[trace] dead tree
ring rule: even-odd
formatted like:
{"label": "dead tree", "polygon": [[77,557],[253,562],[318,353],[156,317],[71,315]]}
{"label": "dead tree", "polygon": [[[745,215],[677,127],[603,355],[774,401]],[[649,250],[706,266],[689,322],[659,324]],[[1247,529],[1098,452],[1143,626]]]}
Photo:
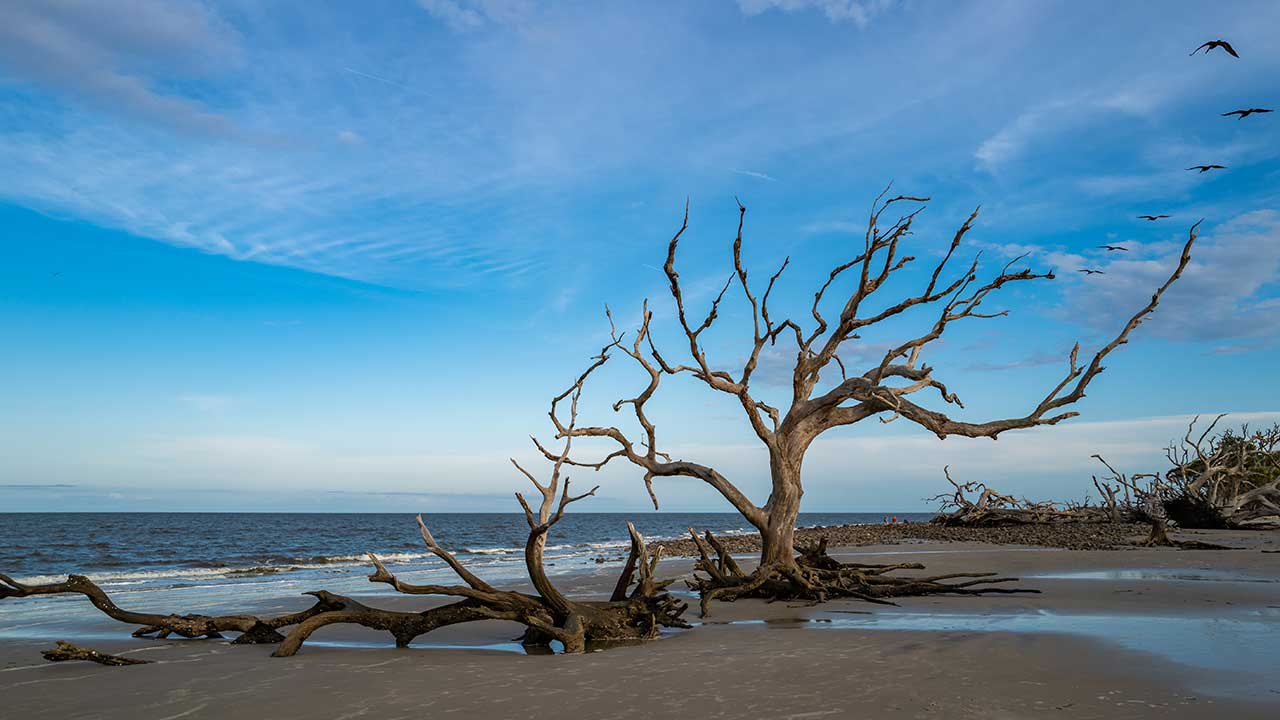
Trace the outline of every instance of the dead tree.
{"label": "dead tree", "polygon": [[939,513],[931,522],[948,526],[991,527],[1017,525],[1087,522],[1120,522],[1120,516],[1113,505],[1095,506],[1088,501],[1059,503],[1048,501],[1034,501],[1003,494],[979,481],[956,482],[951,476],[948,467],[944,467],[944,475],[953,488],[953,492],[937,495],[930,500],[940,503]]}
{"label": "dead tree", "polygon": [[218,616],[139,613],[119,608],[101,588],[86,577],[71,574],[65,582],[31,586],[0,574],[0,599],[79,592],[87,597],[95,606],[113,619],[140,626],[133,636],[219,638],[224,631],[241,633],[232,643],[280,643],[273,656],[292,656],[313,633],[332,624],[354,624],[391,633],[397,647],[404,647],[423,634],[448,625],[481,620],[506,620],[526,626],[523,643],[532,647],[561,641],[566,652],[583,652],[590,643],[653,639],[665,628],[690,628],[682,618],[687,604],[665,592],[672,580],[659,580],[655,574],[661,552],[650,553],[642,536],[629,522],[631,553],[609,600],[581,601],[566,598],[547,577],[542,559],[548,531],[560,521],[569,505],[595,493],[595,489],[579,495],[570,494],[568,477],[560,477],[570,448],[571,437],[557,458],[549,480],[544,484],[516,463],[516,467],[534,484],[541,497],[535,510],[519,492],[515,494],[530,528],[524,551],[526,566],[535,594],[497,589],[473,573],[437,541],[419,515],[419,531],[429,550],[448,565],[464,585],[415,585],[397,578],[374,553],[368,555],[375,568],[368,581],[387,584],[401,594],[458,597],[458,601],[416,612],[384,610],[323,590],[306,593],[316,598],[315,605],[304,611],[272,617],[245,615]]}
{"label": "dead tree", "polygon": [[1142,473],[1129,477],[1117,471],[1098,455],[1093,456],[1105,464],[1112,475],[1101,480],[1094,478],[1094,484],[1120,510],[1146,520],[1154,518],[1151,508],[1158,506],[1161,515],[1183,528],[1232,529],[1280,527],[1280,424],[1261,430],[1252,430],[1247,426],[1213,435],[1215,428],[1225,415],[1218,415],[1203,431],[1197,432],[1198,416],[1191,421],[1182,439],[1166,448],[1166,455],[1172,467],[1163,473]]}
{"label": "dead tree", "polygon": [[[801,468],[808,446],[824,432],[877,417],[884,423],[903,418],[942,438],[953,436],[994,438],[1006,431],[1056,424],[1079,413],[1067,409],[1083,397],[1089,384],[1103,369],[1103,362],[1157,306],[1161,297],[1187,266],[1199,224],[1192,227],[1175,268],[1151,298],[1085,366],[1078,363],[1079,344],[1069,353],[1067,373],[1025,415],[982,422],[959,421],[915,401],[916,393],[933,392],[944,405],[964,406],[921,356],[955,322],[1007,315],[1007,310],[989,311],[983,306],[1006,286],[1053,278],[1055,274],[1015,268],[1017,257],[989,279],[979,280],[977,257],[956,274],[948,268],[979,213],[976,209],[959,228],[918,293],[871,308],[891,278],[916,259],[899,251],[928,199],[898,195],[885,201],[886,189],[873,203],[859,254],[834,268],[814,296],[811,327],[806,331],[796,319],[775,317],[769,303],[772,290],[789,263],[788,257],[769,279],[762,295],[749,284],[742,258],[743,230],[746,208],[739,203],[738,233],[732,244],[732,274],[702,320],[694,319],[687,306],[676,265],[677,249],[688,226],[688,204],[680,227],[669,242],[664,267],[688,360],[671,363],[658,349],[650,330],[652,315],[645,301],[638,329],[628,342],[609,316],[612,337],[583,373],[551,402],[550,416],[557,438],[593,437],[608,440],[614,448],[598,460],[569,459],[570,464],[598,469],[619,458],[639,468],[655,508],[659,505],[652,482],[657,478],[684,477],[706,482],[762,534],[762,549],[758,568],[746,577],[713,578],[701,587],[725,598],[750,595],[824,597],[837,589],[825,579],[807,576],[795,554],[794,530],[803,492]],[[673,457],[661,451],[655,425],[645,409],[664,376],[687,375],[736,400],[756,436],[768,451],[771,492],[764,505],[757,505],[714,466]],[[573,427],[561,418],[563,401],[580,393],[591,374],[609,361],[615,351],[631,358],[649,379],[637,396],[616,401],[615,412],[628,405],[643,435],[635,439],[613,424]],[[702,337],[717,319],[720,303],[735,281],[750,311],[753,334],[741,368],[730,371],[711,362]],[[934,311],[933,319],[919,334],[896,343],[868,368],[851,368],[840,356],[841,348],[913,309]],[[775,345],[780,338],[796,344],[789,406],[784,410],[758,399],[751,386],[764,349]],[[853,276],[853,286],[836,316],[829,318],[822,302],[837,280]],[[912,207],[886,228],[880,222],[885,211],[906,205]],[[535,444],[549,459],[557,456],[535,440]]]}
{"label": "dead tree", "polygon": [[1192,420],[1182,439],[1166,448],[1166,455],[1172,466],[1161,478],[1162,503],[1170,517],[1184,527],[1237,528],[1280,526],[1280,424],[1261,430],[1251,430],[1246,423],[1237,431],[1229,429],[1214,435],[1215,428],[1225,415],[1219,415],[1197,436],[1198,417]]}
{"label": "dead tree", "polygon": [[1165,500],[1167,491],[1159,474],[1142,473],[1129,476],[1118,471],[1099,455],[1091,456],[1097,459],[1110,471],[1111,475],[1102,479],[1094,475],[1093,483],[1107,501],[1109,514],[1115,517],[1123,517],[1135,521],[1145,521],[1151,523],[1148,537],[1134,544],[1145,547],[1172,547],[1183,549],[1229,550],[1235,548],[1193,540],[1181,540],[1172,538],[1169,533],[1169,520]]}

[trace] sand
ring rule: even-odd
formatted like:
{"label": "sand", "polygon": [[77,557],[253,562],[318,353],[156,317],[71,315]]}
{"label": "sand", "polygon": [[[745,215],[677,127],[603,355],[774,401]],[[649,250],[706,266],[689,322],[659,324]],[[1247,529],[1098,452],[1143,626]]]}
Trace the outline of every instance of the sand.
{"label": "sand", "polygon": [[[1233,552],[1146,549],[1088,551],[929,542],[838,549],[838,557],[876,562],[889,557],[926,563],[929,573],[981,569],[1022,576],[1020,585],[1040,589],[1041,595],[907,599],[897,609],[844,600],[818,606],[750,601],[716,605],[702,626],[650,643],[575,656],[530,656],[508,650],[518,628],[495,621],[448,628],[421,638],[419,647],[395,650],[386,635],[348,627],[324,629],[293,658],[273,659],[270,646],[231,646],[223,642],[132,640],[127,627],[103,620],[82,637],[44,637],[0,642],[0,716],[7,718],[408,718],[641,718],[678,715],[693,718],[1205,718],[1273,718],[1280,710],[1280,555],[1259,552],[1280,547],[1280,534],[1212,533],[1200,537],[1249,548]],[[159,662],[129,667],[43,663],[37,651],[60,639]],[[614,569],[560,578],[563,588],[576,595],[602,592],[613,582]],[[421,598],[387,597],[374,602],[390,607],[420,607]],[[667,573],[687,572],[687,559],[664,562]],[[285,597],[271,607],[303,607],[307,601]],[[90,618],[95,612],[86,602],[68,606]]]}

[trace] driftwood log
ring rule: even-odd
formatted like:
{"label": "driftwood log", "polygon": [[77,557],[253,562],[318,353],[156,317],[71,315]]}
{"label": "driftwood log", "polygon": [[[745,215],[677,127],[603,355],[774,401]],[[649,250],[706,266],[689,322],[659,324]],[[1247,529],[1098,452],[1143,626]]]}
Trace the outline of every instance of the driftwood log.
{"label": "driftwood log", "polygon": [[41,652],[44,659],[52,662],[75,661],[87,661],[109,666],[124,666],[146,664],[153,662],[149,660],[131,658],[107,654],[96,650],[80,647],[64,641],[58,641],[54,648]]}
{"label": "driftwood log", "polygon": [[[992,308],[1002,289],[1055,278],[1054,273],[1016,267],[1024,258],[1016,258],[982,280],[977,257],[957,268],[952,264],[979,214],[976,209],[953,234],[936,264],[899,296],[884,293],[917,258],[903,249],[928,199],[902,195],[886,199],[888,188],[872,203],[863,243],[853,249],[854,258],[834,266],[806,312],[812,319],[781,317],[770,304],[772,291],[790,262],[785,258],[763,287],[750,285],[742,254],[746,208],[738,203],[737,234],[731,247],[732,269],[703,319],[691,314],[676,266],[677,249],[690,223],[687,203],[680,226],[668,243],[664,268],[675,310],[682,358],[660,353],[650,325],[654,316],[645,300],[633,338],[619,331],[606,307],[612,337],[574,382],[551,401],[550,418],[557,438],[594,438],[609,445],[602,458],[567,458],[566,463],[598,470],[616,459],[637,467],[656,510],[655,479],[684,477],[710,485],[761,534],[762,546],[757,569],[737,583],[738,593],[821,596],[845,592],[845,580],[816,575],[795,556],[795,528],[803,493],[801,469],[808,447],[825,432],[875,418],[883,422],[904,419],[939,437],[996,437],[1008,431],[1054,425],[1079,414],[1072,409],[1103,369],[1103,363],[1156,308],[1163,294],[1187,268],[1200,223],[1192,226],[1173,270],[1147,303],[1128,319],[1115,336],[1082,363],[1078,343],[1066,357],[1066,372],[1025,414],[980,422],[961,421],[925,404],[965,407],[922,356],[955,324],[1007,315],[1008,310]],[[765,504],[757,505],[729,478],[713,466],[664,453],[647,406],[665,377],[686,376],[732,399],[767,452],[771,491]],[[561,417],[564,399],[578,396],[591,375],[607,363],[615,352],[629,357],[648,380],[636,396],[616,401],[613,410],[630,409],[640,434],[610,424],[574,426]],[[724,295],[735,285],[749,311],[751,340],[738,355],[746,360],[728,369],[711,361],[703,335],[716,322]],[[794,354],[789,407],[775,407],[756,396],[751,383],[766,352],[780,343]],[[850,367],[840,353],[856,350],[863,334],[894,326],[923,311],[924,325],[874,355],[867,367]],[[698,586],[725,598],[735,594],[728,584],[740,580],[731,573],[724,580]],[[882,216],[906,207],[895,222],[881,224]],[[535,446],[550,460],[558,455],[534,439]],[[828,292],[840,294],[838,303],[825,302]]]}
{"label": "driftwood log", "polygon": [[273,656],[292,657],[312,634],[332,624],[354,624],[391,633],[397,647],[404,647],[418,637],[440,627],[479,620],[507,620],[526,626],[522,642],[527,646],[545,646],[558,640],[569,653],[584,652],[591,643],[653,639],[665,628],[690,628],[682,616],[688,605],[665,591],[672,580],[660,580],[655,575],[661,552],[650,552],[641,534],[628,522],[631,545],[629,558],[608,601],[578,601],[565,597],[548,578],[542,561],[547,535],[571,504],[594,494],[595,489],[579,495],[570,494],[568,477],[560,477],[572,439],[568,440],[545,485],[513,460],[513,464],[534,484],[541,497],[536,509],[516,493],[529,527],[524,553],[526,568],[535,593],[498,590],[477,576],[437,541],[420,515],[417,520],[419,532],[429,551],[446,563],[463,583],[459,585],[412,584],[399,579],[373,552],[368,555],[375,569],[368,581],[390,585],[396,592],[413,595],[437,595],[458,598],[456,602],[415,612],[386,610],[322,590],[305,593],[315,598],[315,604],[306,610],[266,618],[247,614],[221,615],[140,613],[119,608],[103,589],[83,575],[71,575],[63,582],[31,586],[0,574],[0,600],[41,595],[76,593],[86,596],[94,606],[113,619],[139,626],[133,636],[220,638],[227,632],[240,633],[232,643],[279,644]]}

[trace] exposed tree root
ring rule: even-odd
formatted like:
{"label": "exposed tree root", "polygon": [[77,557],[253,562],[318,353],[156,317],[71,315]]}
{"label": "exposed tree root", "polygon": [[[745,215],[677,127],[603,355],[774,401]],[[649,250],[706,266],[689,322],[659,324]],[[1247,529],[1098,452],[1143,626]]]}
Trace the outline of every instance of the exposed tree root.
{"label": "exposed tree root", "polygon": [[840,598],[852,598],[883,605],[894,605],[890,598],[946,594],[962,595],[1038,593],[1035,589],[992,587],[998,583],[1014,582],[1018,578],[996,577],[996,573],[958,573],[921,577],[893,577],[888,574],[900,570],[919,570],[925,567],[919,563],[877,564],[840,563],[827,553],[827,541],[823,537],[816,546],[799,548],[793,564],[765,564],[749,574],[743,571],[710,530],[700,537],[691,527],[690,534],[700,554],[694,568],[707,574],[707,578],[696,574],[688,586],[700,594],[700,611],[705,618],[713,600],[731,601],[741,598],[757,598],[771,600],[804,600],[819,602]]}
{"label": "exposed tree root", "polygon": [[153,661],[112,655],[81,647],[62,641],[57,641],[56,647],[42,652],[42,656],[47,660],[52,662],[73,661],[89,661],[108,666],[122,666],[148,664]]}

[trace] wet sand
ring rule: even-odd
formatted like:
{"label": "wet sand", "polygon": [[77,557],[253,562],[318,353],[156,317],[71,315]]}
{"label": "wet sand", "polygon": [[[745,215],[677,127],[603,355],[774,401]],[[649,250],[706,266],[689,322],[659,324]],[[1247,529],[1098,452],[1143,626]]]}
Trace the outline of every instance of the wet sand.
{"label": "wet sand", "polygon": [[[39,626],[27,629],[28,638],[0,640],[0,708],[4,717],[177,719],[222,717],[321,718],[471,717],[476,718],[626,717],[899,718],[1126,718],[1275,717],[1280,705],[1280,555],[1259,552],[1280,547],[1278,533],[1204,533],[1196,537],[1249,548],[1232,552],[1144,549],[1088,551],[929,542],[838,549],[837,556],[869,562],[920,561],[932,573],[982,569],[1025,578],[1018,586],[1039,588],[1041,595],[912,598],[891,609],[847,600],[809,608],[798,603],[718,602],[701,626],[651,643],[576,656],[527,656],[511,643],[519,628],[498,622],[453,626],[420,638],[416,647],[397,651],[387,635],[358,628],[323,629],[293,658],[273,659],[270,646],[231,646],[223,642],[132,640],[127,626],[96,619],[87,601],[64,605],[91,622],[82,636],[42,635]],[[59,639],[160,662],[116,669],[84,663],[44,664],[37,653]],[[559,579],[566,591],[579,596],[607,591],[616,569]],[[387,597],[373,603],[389,607],[422,607],[423,598]],[[687,572],[690,562],[679,558],[662,565],[668,574]],[[284,598],[272,607],[304,607],[306,599]]]}

